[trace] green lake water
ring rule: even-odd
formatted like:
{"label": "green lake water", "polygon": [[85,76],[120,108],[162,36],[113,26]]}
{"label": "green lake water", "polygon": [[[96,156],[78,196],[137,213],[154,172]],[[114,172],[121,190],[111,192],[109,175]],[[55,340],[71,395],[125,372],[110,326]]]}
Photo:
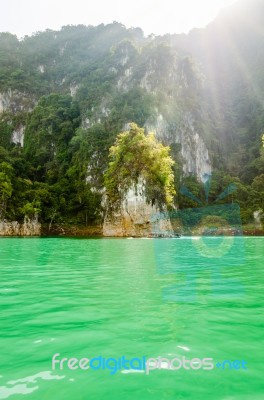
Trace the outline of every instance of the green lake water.
{"label": "green lake water", "polygon": [[[264,238],[258,237],[223,238],[207,238],[202,242],[197,238],[163,239],[146,240],[140,239],[4,238],[0,239],[0,266],[1,270],[0,291],[0,399],[22,399],[77,400],[81,399],[108,400],[172,400],[176,399],[211,400],[264,400],[264,332],[263,327],[264,293],[263,273],[264,257]],[[213,358],[214,368],[210,370],[198,369],[168,369],[165,362],[161,364],[161,368],[147,372],[131,369],[122,369],[112,374],[109,369],[91,370],[72,370],[65,366],[61,371],[58,364],[52,370],[52,355],[59,353],[59,358],[125,357],[129,359],[142,357],[174,359]],[[246,362],[246,368],[231,369],[227,363],[224,369],[215,365],[225,360],[238,360]]]}

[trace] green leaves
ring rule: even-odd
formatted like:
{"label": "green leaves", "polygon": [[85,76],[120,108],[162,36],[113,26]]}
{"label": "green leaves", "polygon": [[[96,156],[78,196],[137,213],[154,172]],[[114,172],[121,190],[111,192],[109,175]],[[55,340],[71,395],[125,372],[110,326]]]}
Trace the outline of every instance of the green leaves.
{"label": "green leaves", "polygon": [[155,136],[152,132],[146,136],[144,130],[133,123],[130,123],[130,130],[119,134],[116,140],[115,145],[110,148],[108,168],[104,176],[104,180],[108,199],[112,207],[118,207],[128,191],[132,187],[136,187],[141,177],[145,183],[145,192],[146,198],[149,203],[156,204],[162,209],[165,205],[170,206],[173,204],[173,197],[175,193],[174,184],[174,175],[172,169],[174,162],[169,155],[170,149],[164,146],[156,140]]}
{"label": "green leaves", "polygon": [[14,171],[12,167],[9,163],[3,161],[0,165],[0,221],[3,217],[4,218],[7,206],[7,202],[10,197],[11,197],[13,191],[12,180],[11,182],[14,172]]}
{"label": "green leaves", "polygon": [[[30,116],[25,133],[25,156],[29,159],[36,169],[38,178],[42,179],[45,172],[52,169],[54,175],[55,170],[59,174],[65,172],[65,165],[69,159],[69,154],[68,145],[76,130],[80,123],[80,112],[78,107],[70,96],[64,95],[53,94],[41,98],[38,105]],[[38,169],[39,165],[42,168]]]}

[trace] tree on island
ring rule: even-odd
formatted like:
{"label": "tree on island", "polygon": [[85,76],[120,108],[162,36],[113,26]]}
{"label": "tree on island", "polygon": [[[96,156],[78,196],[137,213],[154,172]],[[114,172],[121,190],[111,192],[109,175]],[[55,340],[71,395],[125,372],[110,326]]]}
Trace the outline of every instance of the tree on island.
{"label": "tree on island", "polygon": [[147,203],[158,206],[162,210],[165,206],[169,208],[173,206],[173,201],[175,193],[174,184],[174,174],[172,168],[174,162],[170,155],[170,148],[165,146],[158,142],[153,132],[146,135],[143,128],[138,127],[135,123],[131,123],[129,130],[118,134],[115,144],[110,148],[109,155],[109,164],[104,176],[107,198],[112,208],[118,208],[130,188],[134,188],[136,192],[140,182],[144,182],[144,193]]}

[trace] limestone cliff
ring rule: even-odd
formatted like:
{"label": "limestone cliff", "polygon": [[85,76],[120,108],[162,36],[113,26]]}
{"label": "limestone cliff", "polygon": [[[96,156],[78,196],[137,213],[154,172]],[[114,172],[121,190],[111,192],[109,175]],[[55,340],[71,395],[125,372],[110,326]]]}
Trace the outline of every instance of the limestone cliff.
{"label": "limestone cliff", "polygon": [[[33,110],[36,104],[36,99],[30,94],[26,92],[21,92],[17,90],[12,90],[10,89],[4,92],[0,92],[0,120],[6,121],[8,125],[12,127],[12,131],[10,137],[10,143],[19,144],[22,148],[24,145],[24,141],[25,125],[26,115]],[[20,117],[24,114],[24,118]],[[2,117],[5,115],[5,118]]]}
{"label": "limestone cliff", "polygon": [[[9,34],[0,35],[0,52],[3,56],[0,61],[0,148],[2,157],[16,172],[10,175],[10,191],[5,218],[10,221],[22,218],[21,210],[28,204],[40,199],[40,216],[43,226],[50,223],[50,209],[56,209],[56,218],[67,223],[100,224],[103,216],[101,201],[104,191],[104,173],[107,169],[109,149],[114,143],[116,135],[123,130],[125,125],[133,121],[148,132],[155,132],[158,141],[171,147],[171,156],[176,163],[175,182],[179,187],[186,176],[195,176],[201,181],[215,168],[250,184],[256,175],[262,175],[263,161],[258,152],[263,124],[263,101],[252,103],[254,91],[243,89],[248,87],[248,80],[244,82],[232,57],[224,48],[219,52],[220,41],[212,40],[212,47],[216,52],[207,52],[202,43],[210,30],[200,36],[199,32],[184,36],[145,37],[138,28],[128,29],[117,23],[95,27],[75,26],[64,27],[61,31],[47,31],[19,40]],[[153,233],[151,218],[158,210],[147,202],[143,194],[131,188],[123,197],[121,208],[110,216],[108,209],[104,225],[104,235],[119,235],[147,236]],[[252,48],[250,39],[247,45],[237,43],[246,65],[252,69],[252,85],[261,88],[260,61],[244,50]],[[19,235],[32,230],[16,222],[1,222],[1,231],[5,234],[12,232]],[[69,107],[63,96],[69,96],[75,108]],[[256,198],[255,210],[262,208],[261,202]],[[259,50],[263,47],[263,37],[259,41]],[[247,202],[241,194],[241,204]],[[256,215],[256,226],[261,223]]]}
{"label": "limestone cliff", "polygon": [[23,223],[21,224],[16,221],[7,222],[6,220],[0,221],[0,236],[40,236],[41,232],[41,225],[38,221],[37,218],[31,220],[27,218],[25,218]]}
{"label": "limestone cliff", "polygon": [[1,93],[0,94],[0,114],[6,112],[10,112],[15,115],[16,114],[20,112],[28,112],[32,111],[32,110],[36,104],[36,100],[33,95],[26,92],[21,92],[17,90],[12,90],[10,89],[6,91]]}
{"label": "limestone cliff", "polygon": [[[151,117],[145,121],[144,126],[148,132],[155,132],[158,140],[167,145],[179,144],[181,149],[180,153],[182,159],[183,173],[185,176],[194,175],[201,181],[205,174],[211,175],[212,167],[208,149],[203,138],[204,134],[202,126],[198,121],[203,119],[202,112],[198,117],[199,104],[195,101],[195,96],[200,96],[203,91],[204,82],[204,78],[197,65],[187,57],[182,58],[179,54],[171,52],[167,46],[158,46],[155,50],[149,53],[147,67],[143,68],[134,64],[128,52],[125,59],[124,69],[120,71],[117,86],[120,92],[127,92],[137,85],[156,98],[163,97],[164,104],[160,103],[154,110],[153,108]],[[192,99],[191,106],[188,99]]]}
{"label": "limestone cliff", "polygon": [[111,213],[107,210],[103,226],[103,236],[128,237],[149,237],[170,236],[174,233],[169,219],[165,217],[160,218],[160,213],[158,208],[147,203],[146,197],[144,191],[144,182],[140,181],[135,187],[129,189],[125,196],[120,208],[116,211]]}
{"label": "limestone cliff", "polygon": [[157,139],[170,146],[173,144],[180,144],[181,148],[181,153],[183,164],[183,173],[186,175],[195,175],[201,182],[205,174],[210,175],[212,170],[208,150],[201,136],[194,126],[194,120],[191,114],[186,112],[182,114],[178,124],[172,124],[165,120],[162,114],[159,115],[154,122],[147,122],[145,125],[147,131],[156,133]]}

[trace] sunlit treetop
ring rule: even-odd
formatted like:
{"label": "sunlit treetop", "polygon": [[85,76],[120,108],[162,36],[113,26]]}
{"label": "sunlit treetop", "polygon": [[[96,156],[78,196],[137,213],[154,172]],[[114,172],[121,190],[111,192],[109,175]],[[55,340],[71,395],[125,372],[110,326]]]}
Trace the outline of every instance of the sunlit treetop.
{"label": "sunlit treetop", "polygon": [[144,129],[140,128],[132,122],[128,131],[123,132],[118,135],[115,144],[110,148],[108,169],[105,174],[105,182],[106,190],[109,202],[114,206],[118,206],[125,196],[129,189],[134,188],[136,190],[140,181],[144,183],[144,189],[147,203],[156,204],[161,210],[165,205],[172,206],[175,193],[174,184],[174,176],[172,168],[174,162],[170,156],[170,148],[164,146],[156,140],[155,136],[152,132],[146,135]]}

